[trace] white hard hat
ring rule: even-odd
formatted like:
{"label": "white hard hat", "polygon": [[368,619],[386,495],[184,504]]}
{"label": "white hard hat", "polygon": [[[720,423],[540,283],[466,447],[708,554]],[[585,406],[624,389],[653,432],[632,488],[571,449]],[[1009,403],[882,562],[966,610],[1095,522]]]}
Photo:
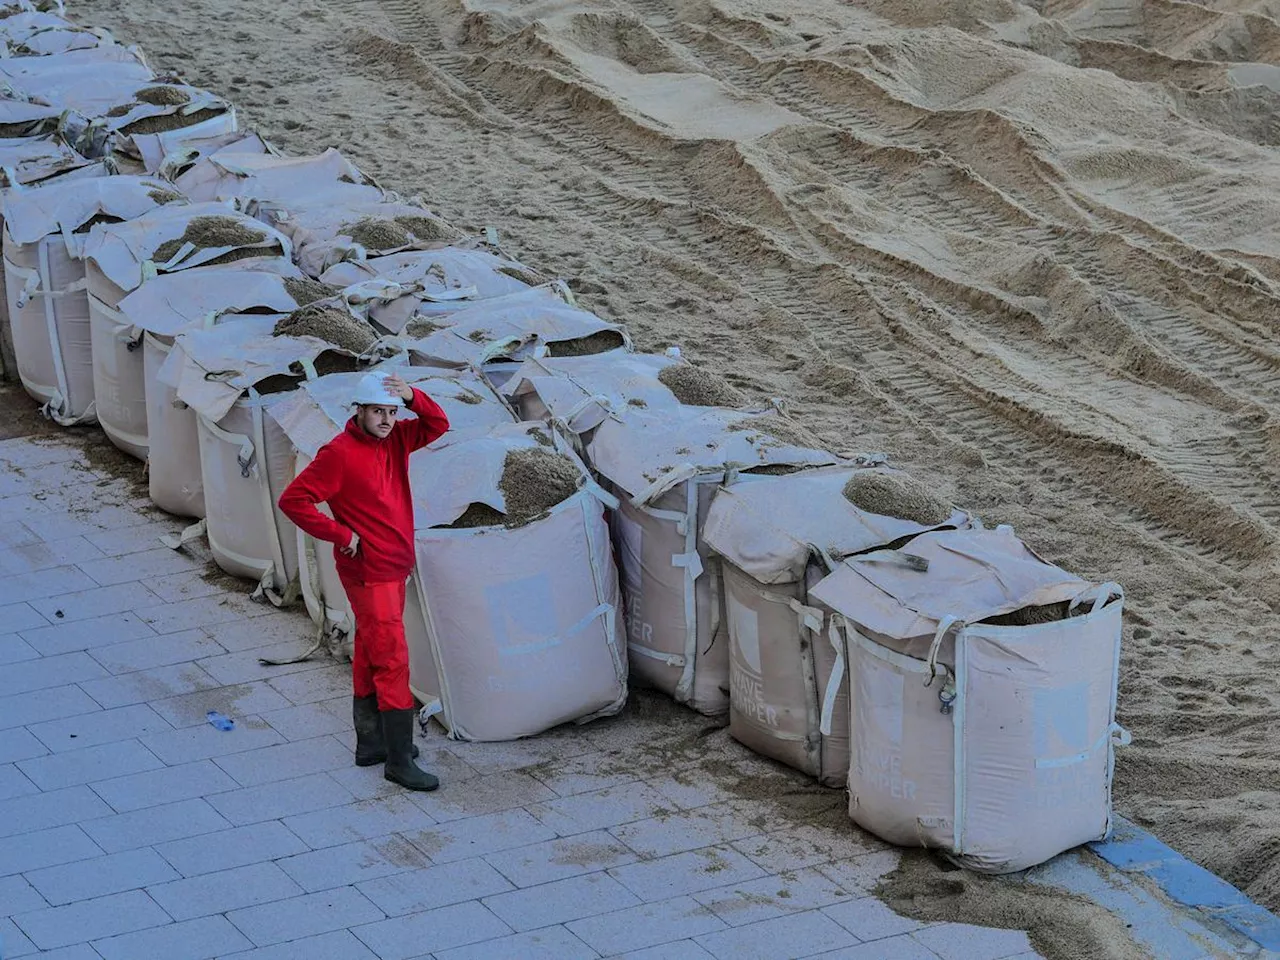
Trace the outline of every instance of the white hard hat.
{"label": "white hard hat", "polygon": [[351,402],[356,405],[405,406],[403,399],[398,395],[389,391],[384,384],[386,372],[369,372],[360,379]]}

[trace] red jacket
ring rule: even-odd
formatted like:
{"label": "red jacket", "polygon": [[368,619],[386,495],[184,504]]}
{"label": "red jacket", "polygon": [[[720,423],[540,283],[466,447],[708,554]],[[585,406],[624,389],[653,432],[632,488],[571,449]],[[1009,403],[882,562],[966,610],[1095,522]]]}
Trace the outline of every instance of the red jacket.
{"label": "red jacket", "polygon": [[[438,404],[416,388],[408,405],[418,419],[397,422],[386,440],[370,436],[352,418],[341,433],[319,450],[314,460],[288,486],[279,499],[280,509],[300,528],[317,539],[333,543],[338,572],[344,581],[371,584],[406,580],[415,562],[413,508],[408,469],[409,454],[436,440],[449,429],[447,417]],[[340,551],[350,543],[353,530],[361,540],[355,557],[349,557]],[[324,516],[315,505],[327,502],[334,519]]]}

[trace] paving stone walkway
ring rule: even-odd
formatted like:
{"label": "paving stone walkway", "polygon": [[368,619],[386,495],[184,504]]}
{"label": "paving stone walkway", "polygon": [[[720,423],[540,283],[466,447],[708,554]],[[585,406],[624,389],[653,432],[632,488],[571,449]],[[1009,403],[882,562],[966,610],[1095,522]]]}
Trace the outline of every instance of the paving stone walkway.
{"label": "paving stone walkway", "polygon": [[[213,574],[205,556],[170,551],[156,540],[181,524],[153,510],[137,485],[98,472],[73,440],[0,440],[0,958],[39,954],[57,960],[367,960],[633,957],[667,960],[823,957],[833,960],[1031,960],[1025,934],[953,924],[925,925],[897,916],[868,893],[898,856],[858,830],[798,824],[778,815],[778,806],[694,777],[627,760],[645,741],[668,732],[668,721],[635,708],[615,719],[504,745],[451,743],[437,732],[420,740],[424,763],[444,779],[439,793],[411,796],[353,764],[348,668],[326,660],[281,667],[261,667],[257,657],[295,651],[311,633],[306,617],[249,602],[244,585]],[[224,733],[205,721],[209,709],[236,717],[236,729]],[[760,763],[743,750],[734,763]]]}

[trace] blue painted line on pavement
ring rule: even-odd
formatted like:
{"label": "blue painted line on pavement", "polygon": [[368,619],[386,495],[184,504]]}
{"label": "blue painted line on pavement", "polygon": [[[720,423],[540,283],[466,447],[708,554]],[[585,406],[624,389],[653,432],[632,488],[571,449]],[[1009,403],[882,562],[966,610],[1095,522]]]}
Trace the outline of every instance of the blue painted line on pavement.
{"label": "blue painted line on pavement", "polygon": [[1280,951],[1280,918],[1251,900],[1236,888],[1211,872],[1193,863],[1145,830],[1122,818],[1116,817],[1113,835],[1109,840],[1090,843],[1090,848],[1100,857],[1122,871],[1144,873],[1175,902],[1208,913],[1267,951]]}

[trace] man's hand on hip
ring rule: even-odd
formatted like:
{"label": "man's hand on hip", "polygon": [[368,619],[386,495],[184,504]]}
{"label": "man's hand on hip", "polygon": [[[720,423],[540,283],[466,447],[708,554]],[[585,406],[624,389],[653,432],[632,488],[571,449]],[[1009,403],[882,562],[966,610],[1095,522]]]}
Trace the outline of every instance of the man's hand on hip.
{"label": "man's hand on hip", "polygon": [[353,531],[351,535],[351,539],[349,543],[346,547],[341,548],[341,552],[348,557],[355,557],[359,546],[360,540],[359,536]]}

